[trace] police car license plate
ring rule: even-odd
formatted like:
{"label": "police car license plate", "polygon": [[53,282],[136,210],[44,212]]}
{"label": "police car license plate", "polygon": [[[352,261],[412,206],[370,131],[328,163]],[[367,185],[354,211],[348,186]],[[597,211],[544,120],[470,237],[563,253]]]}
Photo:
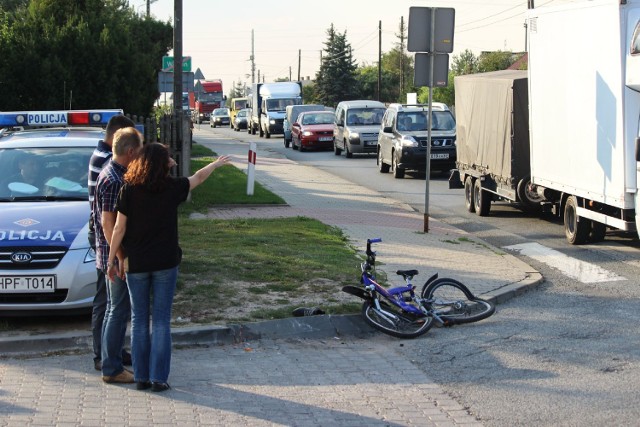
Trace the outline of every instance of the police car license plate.
{"label": "police car license plate", "polygon": [[0,275],[0,293],[31,293],[54,292],[56,289],[56,275],[33,275],[29,276],[19,275]]}
{"label": "police car license plate", "polygon": [[364,145],[366,146],[370,146],[378,144],[376,143],[378,142],[373,140],[371,141],[364,141]]}
{"label": "police car license plate", "polygon": [[321,141],[332,141],[333,139],[333,137],[319,137],[318,140]]}
{"label": "police car license plate", "polygon": [[447,153],[432,153],[430,156],[431,159],[447,159],[449,158],[449,154]]}

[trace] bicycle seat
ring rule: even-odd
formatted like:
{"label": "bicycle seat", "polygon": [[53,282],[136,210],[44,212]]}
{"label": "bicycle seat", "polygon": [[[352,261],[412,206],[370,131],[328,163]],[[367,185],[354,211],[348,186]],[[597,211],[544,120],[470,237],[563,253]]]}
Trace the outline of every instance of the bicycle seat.
{"label": "bicycle seat", "polygon": [[397,273],[395,274],[400,275],[406,280],[407,277],[411,278],[419,274],[418,270],[399,270],[395,272]]}

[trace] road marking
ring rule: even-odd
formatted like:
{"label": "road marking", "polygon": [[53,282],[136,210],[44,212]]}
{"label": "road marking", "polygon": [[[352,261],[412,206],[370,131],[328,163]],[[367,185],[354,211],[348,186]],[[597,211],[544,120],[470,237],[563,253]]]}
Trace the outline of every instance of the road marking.
{"label": "road marking", "polygon": [[536,243],[528,243],[502,247],[503,249],[517,251],[521,254],[532,258],[548,265],[560,271],[565,275],[575,279],[583,283],[593,283],[613,281],[628,280],[623,277],[602,268],[597,265],[579,260],[568,256],[560,252]]}

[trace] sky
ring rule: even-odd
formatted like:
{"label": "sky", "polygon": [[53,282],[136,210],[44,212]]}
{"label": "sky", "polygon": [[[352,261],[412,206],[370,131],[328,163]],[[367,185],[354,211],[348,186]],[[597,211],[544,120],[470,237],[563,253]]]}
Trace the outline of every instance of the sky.
{"label": "sky", "polygon": [[[503,50],[521,52],[525,50],[525,15],[528,0],[323,0],[315,2],[300,0],[253,0],[231,1],[209,0],[183,0],[183,56],[192,56],[192,72],[199,68],[206,79],[222,79],[225,95],[238,82],[250,84],[252,80],[251,72],[252,30],[254,35],[253,46],[256,66],[255,79],[259,76],[267,82],[280,78],[298,79],[298,66],[302,78],[309,77],[313,79],[320,66],[321,53],[327,40],[327,31],[333,23],[336,32],[345,32],[358,65],[376,65],[378,60],[379,34],[379,22],[382,26],[382,51],[387,52],[397,43],[401,16],[407,26],[410,7],[446,7],[455,9],[455,25],[452,57],[468,49],[478,56],[482,51]],[[174,0],[151,0],[151,15],[158,20],[174,22]],[[572,0],[535,0],[535,7],[558,5]],[[140,13],[146,13],[146,0],[130,0],[130,5]]]}

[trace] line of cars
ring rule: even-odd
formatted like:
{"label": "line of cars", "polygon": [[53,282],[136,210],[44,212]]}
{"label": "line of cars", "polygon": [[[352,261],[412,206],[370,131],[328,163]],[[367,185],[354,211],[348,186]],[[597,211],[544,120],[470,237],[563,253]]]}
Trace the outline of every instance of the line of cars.
{"label": "line of cars", "polygon": [[341,155],[344,151],[346,158],[352,158],[354,154],[363,154],[376,155],[378,168],[381,173],[392,172],[395,178],[403,178],[406,170],[421,172],[426,170],[427,147],[429,138],[429,126],[431,126],[430,164],[432,170],[447,172],[456,167],[456,125],[455,118],[446,104],[436,102],[432,103],[430,120],[428,106],[423,104],[404,104],[394,103],[387,105],[377,101],[365,100],[341,101],[333,113],[329,113],[320,105],[308,105],[288,106],[285,123],[284,146],[302,151],[309,149],[333,149],[335,155]]}
{"label": "line of cars", "polygon": [[[431,118],[429,118],[428,106],[423,104],[404,104],[394,103],[387,105],[379,101],[367,100],[340,101],[335,110],[317,104],[287,105],[283,128],[284,132],[283,138],[285,147],[300,151],[326,149],[332,149],[337,156],[344,152],[347,158],[352,158],[354,154],[364,154],[375,155],[380,174],[392,172],[395,178],[403,178],[406,171],[424,172],[426,168],[427,147],[429,138],[429,126],[431,126],[430,165],[431,170],[446,172],[456,167],[456,125],[455,118],[446,104],[436,102],[432,103]],[[240,109],[231,120],[228,108],[221,108],[213,111],[211,122],[211,127],[227,125],[237,131],[248,128],[251,112],[249,108]]]}

